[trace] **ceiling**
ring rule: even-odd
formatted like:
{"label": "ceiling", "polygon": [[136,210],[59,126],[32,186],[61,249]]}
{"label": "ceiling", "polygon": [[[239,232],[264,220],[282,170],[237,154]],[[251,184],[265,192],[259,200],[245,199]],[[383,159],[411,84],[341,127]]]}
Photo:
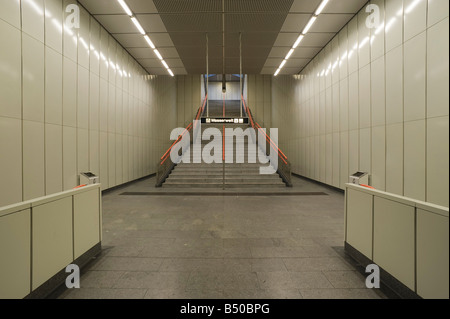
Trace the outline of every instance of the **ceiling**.
{"label": "ceiling", "polygon": [[[276,70],[319,5],[322,0],[125,0],[128,5],[156,46],[174,74],[206,74],[206,37],[208,33],[209,65],[209,74],[240,74],[240,51],[239,38],[242,33],[243,74],[274,74]],[[167,74],[166,70],[116,0],[78,0],[134,58],[151,74]],[[367,0],[331,0],[280,73],[281,74],[298,74],[311,60],[367,2]]]}

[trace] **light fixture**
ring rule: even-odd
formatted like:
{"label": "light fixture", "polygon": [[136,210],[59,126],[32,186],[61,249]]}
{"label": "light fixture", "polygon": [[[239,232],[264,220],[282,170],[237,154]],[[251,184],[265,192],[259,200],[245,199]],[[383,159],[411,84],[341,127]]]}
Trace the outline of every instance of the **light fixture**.
{"label": "light fixture", "polygon": [[127,4],[126,4],[124,0],[118,0],[119,3],[124,10],[128,16],[133,16],[133,15],[130,9]]}
{"label": "light fixture", "polygon": [[317,16],[313,16],[313,18],[312,16],[308,23],[304,29],[302,33],[303,34],[305,35],[310,29],[316,20],[317,18]]}
{"label": "light fixture", "polygon": [[162,56],[156,48],[154,51],[154,52],[157,57],[161,60],[163,60],[163,57]]}
{"label": "light fixture", "polygon": [[277,76],[281,70],[282,69],[278,68],[274,75]]}
{"label": "light fixture", "polygon": [[316,16],[320,15],[327,4],[328,4],[329,0],[323,0],[319,7],[318,8],[315,13]]}
{"label": "light fixture", "polygon": [[285,58],[285,60],[288,60],[294,52],[294,49],[291,49],[288,53]]}
{"label": "light fixture", "polygon": [[296,41],[293,46],[293,49],[296,49],[302,40],[303,40],[304,36],[305,35],[301,34]]}
{"label": "light fixture", "polygon": [[288,60],[283,60],[283,61],[280,65],[279,69],[282,69],[286,63],[287,61]]}
{"label": "light fixture", "polygon": [[131,19],[134,24],[141,34],[144,35],[146,34],[144,29],[142,27],[139,22],[135,17],[131,17]]}
{"label": "light fixture", "polygon": [[[137,19],[134,15],[130,8],[127,4],[125,0],[117,0],[123,9],[126,13],[131,19],[136,28],[139,30],[140,34],[144,36],[144,38],[148,44],[153,50],[155,54],[162,63],[166,68],[171,76],[173,77],[174,73],[170,70],[168,64],[164,61],[162,56],[156,48],[156,47],[141,25]],[[103,60],[107,61],[103,54],[100,51],[100,55]],[[125,76],[127,76],[131,78],[131,74],[128,74],[124,71]],[[120,69],[118,65],[117,68],[120,73]],[[110,65],[115,69],[116,68],[114,65]]]}
{"label": "light fixture", "polygon": [[145,34],[144,38],[152,49],[155,49],[155,46],[147,34],[146,36]]}

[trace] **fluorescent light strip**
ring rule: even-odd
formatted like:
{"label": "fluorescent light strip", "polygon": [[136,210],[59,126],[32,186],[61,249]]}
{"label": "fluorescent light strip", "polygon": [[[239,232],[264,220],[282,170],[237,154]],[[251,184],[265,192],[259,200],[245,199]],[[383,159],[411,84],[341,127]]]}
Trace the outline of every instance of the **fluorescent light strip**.
{"label": "fluorescent light strip", "polygon": [[137,19],[135,17],[131,17],[131,19],[134,24],[141,34],[144,35],[146,34],[144,30]]}
{"label": "fluorescent light strip", "polygon": [[307,34],[310,29],[316,20],[317,18],[317,16],[313,16],[309,21],[302,33],[303,35]]}
{"label": "fluorescent light strip", "polygon": [[323,0],[319,7],[318,8],[315,13],[316,16],[320,15],[327,4],[328,4],[329,0]]}
{"label": "fluorescent light strip", "polygon": [[148,35],[145,35],[144,37],[147,42],[152,49],[155,49],[155,46],[151,40]]}
{"label": "fluorescent light strip", "polygon": [[285,60],[288,60],[294,52],[294,49],[291,49],[288,53],[285,58]]}
{"label": "fluorescent light strip", "polygon": [[161,60],[163,60],[163,58],[157,49],[155,49],[154,52],[157,57]]}
{"label": "fluorescent light strip", "polygon": [[283,60],[283,61],[280,65],[279,69],[282,69],[286,63],[287,61],[288,60]]}
{"label": "fluorescent light strip", "polygon": [[281,70],[282,69],[278,68],[274,75],[277,76]]}
{"label": "fluorescent light strip", "polygon": [[161,60],[161,62],[167,70],[168,68],[169,70],[169,67],[167,63],[163,60]]}
{"label": "fluorescent light strip", "polygon": [[174,77],[174,72],[173,74],[172,70],[168,69],[169,74],[173,77]]}
{"label": "fluorescent light strip", "polygon": [[301,35],[300,35],[296,41],[293,46],[293,49],[296,49],[302,40],[303,40],[304,36],[303,34]]}
{"label": "fluorescent light strip", "polygon": [[127,4],[126,4],[124,0],[118,0],[119,3],[127,14],[128,16],[132,16],[133,15],[130,9]]}

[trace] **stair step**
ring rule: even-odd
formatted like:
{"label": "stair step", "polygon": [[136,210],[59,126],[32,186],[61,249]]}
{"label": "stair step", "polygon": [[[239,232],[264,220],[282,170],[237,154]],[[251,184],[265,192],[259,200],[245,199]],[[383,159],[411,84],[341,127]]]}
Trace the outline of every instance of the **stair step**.
{"label": "stair step", "polygon": [[[176,183],[172,184],[168,183],[164,183],[162,187],[171,188],[222,188],[224,183]],[[225,188],[246,188],[250,187],[263,188],[285,188],[286,186],[285,184],[271,183],[234,183],[225,183]]]}

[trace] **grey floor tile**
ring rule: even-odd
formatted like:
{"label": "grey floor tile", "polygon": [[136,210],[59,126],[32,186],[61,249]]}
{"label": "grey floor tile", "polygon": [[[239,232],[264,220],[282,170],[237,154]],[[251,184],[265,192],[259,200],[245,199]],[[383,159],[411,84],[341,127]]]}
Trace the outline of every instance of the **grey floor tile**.
{"label": "grey floor tile", "polygon": [[333,288],[332,284],[329,281],[322,272],[291,272],[289,273],[292,284],[295,288]]}
{"label": "grey floor tile", "polygon": [[306,246],[308,247],[303,247],[303,249],[305,253],[308,257],[319,257],[334,256],[338,256],[337,252],[333,249],[331,247],[323,246]]}
{"label": "grey floor tile", "polygon": [[191,272],[187,285],[187,290],[211,290],[213,291],[222,290],[224,286],[223,279],[223,273],[219,272],[203,271],[201,272]]}
{"label": "grey floor tile", "polygon": [[147,299],[223,299],[223,292],[219,290],[160,290],[155,290],[149,289],[146,294],[144,298]]}
{"label": "grey floor tile", "polygon": [[160,267],[164,259],[153,258],[131,257],[112,257],[106,256],[92,269],[99,270],[105,270],[128,271],[157,271]]}
{"label": "grey floor tile", "polygon": [[94,271],[88,271],[80,277],[80,287],[85,288],[112,288],[119,279],[125,272],[119,271],[98,271],[92,270]]}
{"label": "grey floor tile", "polygon": [[278,272],[287,271],[287,270],[283,261],[281,258],[256,258],[250,260],[251,266],[251,271],[254,272]]}
{"label": "grey floor tile", "polygon": [[274,240],[271,238],[226,238],[228,239],[223,239],[223,245],[225,248],[246,247],[273,247],[274,245]]}
{"label": "grey floor tile", "polygon": [[292,281],[289,272],[258,272],[257,275],[261,289],[293,289],[297,288]]}
{"label": "grey floor tile", "polygon": [[215,259],[211,258],[210,259],[206,258],[169,258],[164,260],[160,268],[160,271],[169,272],[179,272],[202,271],[223,271],[224,267],[224,263],[223,259],[219,258]]}
{"label": "grey floor tile", "polygon": [[261,248],[255,247],[257,248],[251,248],[252,258],[282,258],[284,257],[289,258],[293,258],[306,257],[309,255],[305,251],[303,247],[273,247]]}
{"label": "grey floor tile", "polygon": [[138,256],[144,247],[141,245],[129,245],[125,246],[115,246],[103,247],[103,250],[106,255],[116,257],[134,257]]}
{"label": "grey floor tile", "polygon": [[338,270],[352,270],[352,266],[339,257],[312,257],[308,258],[284,258],[283,260],[289,272],[290,271],[296,272],[309,271],[315,271]]}
{"label": "grey floor tile", "polygon": [[379,295],[375,291],[368,289],[300,289],[300,292],[304,299],[381,299]]}
{"label": "grey floor tile", "polygon": [[223,293],[224,299],[303,299],[298,289],[272,289],[268,290],[258,289],[251,290],[241,289],[235,290],[237,289],[224,289]]}
{"label": "grey floor tile", "polygon": [[159,289],[168,289],[185,290],[189,277],[189,273],[185,272],[127,272],[115,283],[114,288],[136,288]]}
{"label": "grey floor tile", "polygon": [[81,289],[73,289],[68,293],[64,296],[64,299],[143,299],[147,289],[121,289],[99,288],[83,288]]}
{"label": "grey floor tile", "polygon": [[324,271],[324,274],[331,283],[335,288],[366,288],[365,282],[366,278],[357,271]]}

